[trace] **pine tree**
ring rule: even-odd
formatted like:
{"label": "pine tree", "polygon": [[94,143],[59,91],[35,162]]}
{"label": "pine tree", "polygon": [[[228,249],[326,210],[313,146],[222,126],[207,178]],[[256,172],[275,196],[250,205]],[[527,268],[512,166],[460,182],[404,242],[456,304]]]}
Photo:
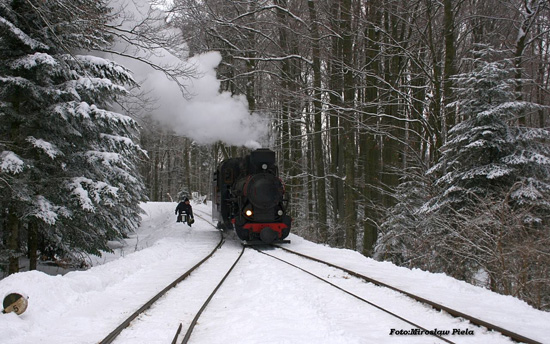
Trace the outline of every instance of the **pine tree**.
{"label": "pine tree", "polygon": [[114,62],[93,56],[76,54],[93,49],[98,49],[109,44],[110,37],[103,29],[109,13],[105,1],[23,1],[13,0],[0,3],[0,152],[0,201],[6,219],[4,227],[5,237],[19,236],[12,247],[8,247],[10,256],[15,258],[19,249],[17,242],[25,242],[23,234],[28,225],[37,225],[41,236],[67,253],[84,252],[98,254],[100,250],[108,250],[107,241],[122,237],[135,229],[139,222],[139,201],[143,198],[144,188],[136,167],[137,159],[143,152],[135,142],[137,135],[137,123],[129,117],[113,111],[115,100],[127,94],[126,87],[135,85],[130,72]]}
{"label": "pine tree", "polygon": [[379,234],[374,251],[374,258],[380,260],[388,260],[398,265],[403,266],[429,268],[418,254],[420,252],[430,251],[429,246],[432,244],[425,240],[425,230],[432,227],[427,221],[431,220],[419,214],[419,210],[428,199],[431,193],[431,179],[425,175],[425,169],[421,168],[412,167],[404,171],[404,176],[393,194],[396,203],[388,212],[384,222],[380,223]]}
{"label": "pine tree", "polygon": [[435,245],[430,245],[432,261],[431,269],[445,272],[457,277],[485,285],[495,291],[518,296],[538,307],[547,307],[550,296],[548,285],[547,267],[550,263],[550,235],[548,228],[550,216],[550,152],[548,145],[549,130],[518,126],[518,119],[530,111],[540,109],[539,105],[517,100],[516,87],[519,80],[514,78],[513,62],[507,60],[495,61],[490,59],[497,53],[487,46],[475,53],[472,72],[458,75],[455,81],[457,101],[451,105],[456,106],[457,114],[462,121],[450,130],[448,142],[442,147],[441,157],[436,165],[429,171],[429,175],[436,177],[435,186],[441,190],[420,209],[419,213],[432,225],[426,226],[421,236]]}
{"label": "pine tree", "polygon": [[477,52],[473,63],[475,67],[472,72],[459,75],[454,79],[459,88],[455,91],[458,100],[450,105],[456,108],[463,121],[450,129],[448,142],[443,146],[440,160],[428,173],[440,176],[436,182],[443,190],[442,194],[434,198],[426,207],[426,211],[436,211],[447,206],[457,211],[475,205],[478,199],[495,197],[499,199],[509,198],[515,206],[528,205],[533,208],[533,213],[524,218],[526,223],[547,221],[550,209],[547,201],[550,190],[548,175],[550,164],[550,152],[546,141],[550,133],[543,129],[516,126],[517,119],[526,112],[540,108],[537,104],[521,101],[515,101],[518,97],[515,91],[518,81],[513,76],[513,65],[511,60],[497,61],[486,61],[497,52],[487,47]]}

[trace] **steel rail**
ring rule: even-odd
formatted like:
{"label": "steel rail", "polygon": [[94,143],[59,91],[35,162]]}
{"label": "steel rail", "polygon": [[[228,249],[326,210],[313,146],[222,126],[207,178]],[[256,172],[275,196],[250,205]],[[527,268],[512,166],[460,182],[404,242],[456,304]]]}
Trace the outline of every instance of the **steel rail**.
{"label": "steel rail", "polygon": [[207,219],[203,216],[197,214],[196,212],[198,211],[205,215],[209,215],[205,212],[200,210],[194,210],[194,216],[198,216],[196,217],[200,218],[218,230],[219,230],[216,225],[211,222],[211,221]]}
{"label": "steel rail", "polygon": [[175,335],[171,343],[172,344],[176,344],[177,342],[177,340],[181,332],[182,328],[183,325],[180,323],[177,330]]}
{"label": "steel rail", "polygon": [[142,306],[121,323],[117,328],[107,335],[104,339],[99,342],[99,344],[108,344],[112,342],[125,328],[129,326],[132,321],[149,308],[159,299],[163,296],[170,290],[174,288],[175,286],[186,278],[194,271],[206,261],[213,256],[216,251],[223,245],[224,239],[223,232],[220,231],[220,240],[214,249],[210,253],[194,266],[179,277],[171,283]]}
{"label": "steel rail", "polygon": [[299,256],[308,259],[339,269],[353,276],[374,284],[378,286],[382,286],[403,294],[415,300],[429,305],[435,309],[440,311],[444,311],[455,317],[460,317],[465,319],[476,325],[486,327],[487,329],[499,332],[515,341],[530,344],[543,344],[540,342],[532,339],[511,331],[505,329],[501,327],[478,318],[469,315],[448,307],[408,292],[372,278],[353,271],[322,260],[317,258],[293,251],[287,248],[276,245],[274,246],[288,252]]}
{"label": "steel rail", "polygon": [[[253,248],[257,251],[274,259],[278,260],[291,266],[316,278],[347,294],[384,312],[419,329],[429,333],[429,332],[433,332],[399,315],[388,310],[349,291],[331,282],[324,279],[309,271],[289,262],[285,260],[262,251],[254,247]],[[429,334],[447,343],[455,344],[455,343],[437,334]]]}
{"label": "steel rail", "polygon": [[[200,317],[214,296],[230,274],[233,270],[237,263],[238,263],[244,252],[246,247],[244,245],[240,254],[236,260],[228,271],[207,299],[197,313],[191,323],[182,341],[182,344],[187,344],[196,325]],[[175,341],[179,334],[178,332],[173,340]]]}

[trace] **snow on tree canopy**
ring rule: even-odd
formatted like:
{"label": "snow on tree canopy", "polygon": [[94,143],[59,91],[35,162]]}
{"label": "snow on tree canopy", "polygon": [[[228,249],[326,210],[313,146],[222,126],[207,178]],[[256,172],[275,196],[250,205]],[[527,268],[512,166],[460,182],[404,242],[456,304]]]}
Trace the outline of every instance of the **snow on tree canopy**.
{"label": "snow on tree canopy", "polygon": [[[526,280],[536,280],[547,275],[547,263],[542,263],[541,254],[547,251],[548,227],[550,220],[550,148],[548,144],[549,133],[547,129],[529,127],[520,120],[543,109],[541,105],[517,100],[518,81],[516,77],[513,60],[491,62],[483,59],[489,54],[477,52],[471,64],[473,71],[455,76],[453,81],[455,102],[447,108],[455,112],[455,117],[459,122],[448,131],[448,137],[442,148],[439,160],[421,179],[426,189],[424,193],[414,193],[406,188],[400,189],[404,195],[412,195],[418,199],[403,198],[389,212],[389,220],[383,223],[377,255],[390,255],[393,260],[409,263],[415,266],[454,274],[470,281],[481,271],[490,275],[490,285],[507,293],[510,285]],[[399,219],[405,214],[406,220]]]}
{"label": "snow on tree canopy", "polygon": [[543,195],[534,185],[532,178],[528,179],[526,184],[523,184],[516,189],[516,190],[511,193],[511,197],[516,200],[521,204],[525,202],[525,200],[532,200],[543,199]]}
{"label": "snow on tree canopy", "polygon": [[55,159],[55,157],[59,155],[63,155],[63,152],[62,152],[54,145],[46,141],[41,139],[37,139],[31,136],[29,136],[26,140],[31,143],[34,147],[38,148],[49,156],[50,158]]}
{"label": "snow on tree canopy", "polygon": [[6,173],[17,174],[22,172],[25,166],[24,162],[18,155],[11,151],[3,151],[0,156],[0,160],[1,162],[0,167],[2,171]]}
{"label": "snow on tree canopy", "polygon": [[19,41],[27,46],[32,49],[40,49],[47,50],[50,48],[46,45],[30,37],[20,29],[10,22],[4,18],[0,16],[0,27],[4,26],[7,30],[5,31],[8,32],[19,39]]}
{"label": "snow on tree canopy", "polygon": [[56,66],[58,63],[56,59],[47,53],[42,53],[38,52],[33,54],[25,56],[16,60],[12,64],[13,68],[17,69],[18,68],[30,69],[40,65],[46,64],[52,66]]}
{"label": "snow on tree canopy", "polygon": [[[518,114],[537,109],[541,109],[539,105],[523,101],[516,101],[515,88],[518,82],[513,77],[513,61],[485,61],[479,58],[474,63],[475,69],[471,72],[458,75],[453,79],[456,85],[456,100],[453,104],[460,117],[465,119],[449,130],[449,139],[441,149],[441,157],[437,164],[428,171],[428,175],[439,176],[435,184],[443,188],[443,192],[430,202],[434,204],[449,204],[438,198],[452,197],[456,200],[462,198],[463,202],[454,204],[465,204],[474,193],[480,197],[492,196],[506,198],[506,194],[498,196],[499,192],[510,189],[516,182],[524,180],[534,171],[548,168],[550,161],[549,153],[537,143],[536,138],[543,139],[547,131],[539,129],[518,128],[511,125]],[[522,194],[531,199],[534,192]],[[428,205],[423,209],[435,209]],[[489,56],[482,53],[477,56]],[[538,175],[548,175],[546,172]]]}
{"label": "snow on tree canopy", "polygon": [[82,177],[76,177],[69,183],[69,187],[71,190],[71,194],[76,198],[82,209],[91,212],[95,212],[96,208],[95,204],[103,203],[109,206],[114,206],[115,204],[114,200],[118,198],[117,194],[119,189],[117,187],[113,187],[104,182],[98,181],[94,181],[88,178]]}
{"label": "snow on tree canopy", "polygon": [[79,92],[84,92],[88,91],[96,94],[100,92],[109,92],[115,94],[121,93],[126,94],[127,92],[126,87],[114,84],[111,80],[104,78],[99,78],[81,77],[76,80],[72,80],[67,83],[67,90],[75,95],[79,95]]}
{"label": "snow on tree canopy", "polygon": [[524,165],[530,163],[534,163],[540,165],[550,165],[550,157],[535,152],[521,151],[517,153],[509,156],[504,157],[502,160],[506,163],[512,165]]}
{"label": "snow on tree canopy", "polygon": [[116,164],[120,163],[124,164],[124,160],[120,154],[111,152],[93,151],[89,151],[84,154],[90,164],[94,164],[100,162],[106,166],[111,167]]}
{"label": "snow on tree canopy", "polygon": [[88,55],[76,55],[75,57],[81,62],[93,70],[94,74],[98,75],[102,78],[110,78],[115,77],[119,79],[128,80],[132,80],[133,78],[131,72],[126,68],[110,60],[94,56]]}
{"label": "snow on tree canopy", "polygon": [[0,136],[10,140],[0,158],[1,177],[9,186],[2,189],[1,206],[17,218],[19,228],[25,228],[33,221],[41,236],[51,238],[59,249],[71,254],[86,252],[96,254],[101,250],[109,250],[107,243],[122,237],[133,231],[140,222],[139,201],[144,200],[145,188],[137,167],[138,160],[143,152],[138,143],[138,125],[130,116],[113,111],[113,105],[128,94],[126,87],[136,86],[129,69],[107,59],[85,55],[92,50],[99,51],[110,48],[112,36],[104,29],[111,11],[106,1],[84,1],[59,0],[34,2],[4,1],[0,9],[0,40],[3,46],[0,62],[0,101],[2,113],[0,117]]}
{"label": "snow on tree canopy", "polygon": [[57,221],[60,214],[65,217],[69,216],[68,210],[64,207],[57,206],[53,204],[47,199],[44,196],[40,195],[35,198],[36,210],[34,214],[35,217],[40,219],[46,223],[50,225],[54,225]]}

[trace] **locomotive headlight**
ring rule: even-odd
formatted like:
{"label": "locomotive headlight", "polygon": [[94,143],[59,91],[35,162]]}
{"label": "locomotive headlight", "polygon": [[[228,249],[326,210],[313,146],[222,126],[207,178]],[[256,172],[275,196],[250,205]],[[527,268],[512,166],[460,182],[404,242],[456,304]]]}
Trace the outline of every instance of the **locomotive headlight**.
{"label": "locomotive headlight", "polygon": [[247,217],[251,217],[253,215],[253,211],[251,209],[247,209],[245,212],[245,214]]}
{"label": "locomotive headlight", "polygon": [[262,164],[262,168],[263,170],[267,170],[268,166],[267,164]]}
{"label": "locomotive headlight", "polygon": [[282,216],[284,212],[282,211],[284,210],[278,210],[277,214],[280,216]]}

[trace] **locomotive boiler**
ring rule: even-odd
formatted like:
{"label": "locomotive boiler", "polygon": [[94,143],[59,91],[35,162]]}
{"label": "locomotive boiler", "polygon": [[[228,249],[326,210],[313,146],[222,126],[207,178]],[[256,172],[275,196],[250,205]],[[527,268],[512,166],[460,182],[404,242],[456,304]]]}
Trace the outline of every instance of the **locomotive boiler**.
{"label": "locomotive boiler", "polygon": [[245,157],[228,159],[221,162],[214,173],[212,192],[212,214],[214,221],[218,221],[218,229],[234,229],[238,237],[250,244],[261,243],[287,243],[291,241],[283,240],[289,235],[291,227],[291,218],[287,214],[287,208],[288,202],[285,198],[285,187],[278,175],[278,168],[275,162],[275,152],[268,149],[257,149]]}

